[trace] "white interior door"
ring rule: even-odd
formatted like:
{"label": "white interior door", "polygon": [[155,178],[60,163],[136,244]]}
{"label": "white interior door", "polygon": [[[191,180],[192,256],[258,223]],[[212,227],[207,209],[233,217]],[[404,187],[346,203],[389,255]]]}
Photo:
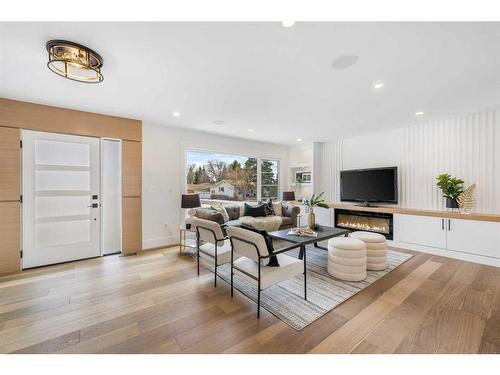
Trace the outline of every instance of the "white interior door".
{"label": "white interior door", "polygon": [[23,268],[33,267],[98,256],[100,255],[100,216],[99,199],[100,195],[99,170],[99,139],[88,137],[29,131],[22,130],[23,146],[22,150],[23,162]]}

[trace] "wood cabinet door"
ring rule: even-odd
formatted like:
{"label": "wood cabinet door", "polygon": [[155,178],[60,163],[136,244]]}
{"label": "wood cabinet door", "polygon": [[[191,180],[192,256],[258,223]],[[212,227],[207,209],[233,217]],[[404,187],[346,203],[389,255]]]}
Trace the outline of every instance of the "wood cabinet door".
{"label": "wood cabinet door", "polygon": [[123,141],[122,146],[122,193],[124,197],[140,197],[142,194],[142,144],[139,142]]}
{"label": "wood cabinet door", "polygon": [[446,249],[446,232],[445,219],[437,217],[432,217],[398,214],[394,214],[394,240],[397,241],[415,244],[424,246],[428,246]]}
{"label": "wood cabinet door", "polygon": [[20,202],[0,202],[0,275],[5,274],[12,273],[20,271],[20,251],[21,247],[20,242],[20,231],[21,227],[20,222]]}
{"label": "wood cabinet door", "polygon": [[446,219],[447,239],[447,249],[490,257],[500,258],[500,223],[496,222],[476,221],[472,220],[454,219]]}
{"label": "wood cabinet door", "polygon": [[123,238],[122,243],[122,253],[126,255],[132,254],[142,250],[142,205],[141,198],[125,197],[122,204],[122,220],[123,224],[122,235]]}
{"label": "wood cabinet door", "polygon": [[20,140],[20,130],[18,129],[3,127],[0,126],[0,201],[17,201],[20,197],[20,183],[21,163]]}

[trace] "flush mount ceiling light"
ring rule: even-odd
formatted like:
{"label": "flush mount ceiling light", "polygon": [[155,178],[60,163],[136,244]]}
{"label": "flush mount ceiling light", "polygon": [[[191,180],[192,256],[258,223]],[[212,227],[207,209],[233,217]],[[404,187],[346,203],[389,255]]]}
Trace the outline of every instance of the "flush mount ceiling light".
{"label": "flush mount ceiling light", "polygon": [[47,64],[48,68],[53,72],[63,77],[80,82],[91,83],[98,83],[103,81],[103,77],[101,70],[103,63],[102,57],[97,53],[85,46],[75,43],[62,40],[51,40],[46,43],[46,48],[49,55],[49,60]]}
{"label": "flush mount ceiling light", "polygon": [[422,111],[417,111],[416,113],[415,111],[415,116],[420,116],[424,115],[424,112]]}
{"label": "flush mount ceiling light", "polygon": [[385,86],[384,82],[380,81],[378,82],[376,82],[373,86],[374,89],[377,90],[381,89]]}
{"label": "flush mount ceiling light", "polygon": [[282,26],[288,28],[294,26],[295,22],[296,21],[289,20],[286,20],[282,21]]}
{"label": "flush mount ceiling light", "polygon": [[303,140],[301,138],[297,138],[296,140],[297,142],[301,142]]}
{"label": "flush mount ceiling light", "polygon": [[180,117],[180,113],[178,112],[172,112],[172,116],[176,117]]}
{"label": "flush mount ceiling light", "polygon": [[247,130],[249,131],[247,132],[252,132],[255,130],[251,128]]}

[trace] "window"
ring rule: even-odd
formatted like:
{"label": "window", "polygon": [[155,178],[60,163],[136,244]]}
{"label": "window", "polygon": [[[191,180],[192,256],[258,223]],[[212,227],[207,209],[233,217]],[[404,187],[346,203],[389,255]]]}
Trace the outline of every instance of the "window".
{"label": "window", "polygon": [[262,199],[270,199],[277,200],[279,196],[279,162],[274,160],[261,160],[261,195]]}
{"label": "window", "polygon": [[186,180],[188,193],[198,193],[202,199],[212,199],[246,201],[254,201],[271,198],[275,199],[279,198],[279,162],[275,160],[261,159],[243,156],[196,151],[188,151],[186,155]]}

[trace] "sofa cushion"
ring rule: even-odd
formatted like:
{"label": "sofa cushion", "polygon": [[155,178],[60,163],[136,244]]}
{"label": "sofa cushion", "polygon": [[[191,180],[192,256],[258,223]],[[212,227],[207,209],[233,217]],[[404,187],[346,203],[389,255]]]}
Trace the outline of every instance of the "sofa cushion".
{"label": "sofa cushion", "polygon": [[229,220],[229,216],[225,207],[221,205],[213,205],[210,207],[216,211],[222,214],[223,218],[224,218],[224,222],[230,221]]}
{"label": "sofa cushion", "polygon": [[274,202],[274,201],[272,202],[275,215],[281,216],[283,215],[282,210],[283,210],[282,206],[282,202],[280,201]]}
{"label": "sofa cushion", "polygon": [[253,206],[247,203],[245,203],[244,210],[244,216],[259,217],[264,217],[266,216],[266,212],[264,204],[259,204],[255,206]]}
{"label": "sofa cushion", "polygon": [[284,216],[282,218],[282,224],[280,225],[285,226],[289,226],[293,225],[293,221],[292,217]]}
{"label": "sofa cushion", "polygon": [[226,205],[225,208],[228,215],[228,221],[231,221],[239,219],[240,215],[240,206],[238,205]]}
{"label": "sofa cushion", "polygon": [[213,221],[221,225],[224,224],[224,219],[223,215],[219,212],[218,212],[211,208],[197,208],[196,210],[195,217],[205,220]]}

